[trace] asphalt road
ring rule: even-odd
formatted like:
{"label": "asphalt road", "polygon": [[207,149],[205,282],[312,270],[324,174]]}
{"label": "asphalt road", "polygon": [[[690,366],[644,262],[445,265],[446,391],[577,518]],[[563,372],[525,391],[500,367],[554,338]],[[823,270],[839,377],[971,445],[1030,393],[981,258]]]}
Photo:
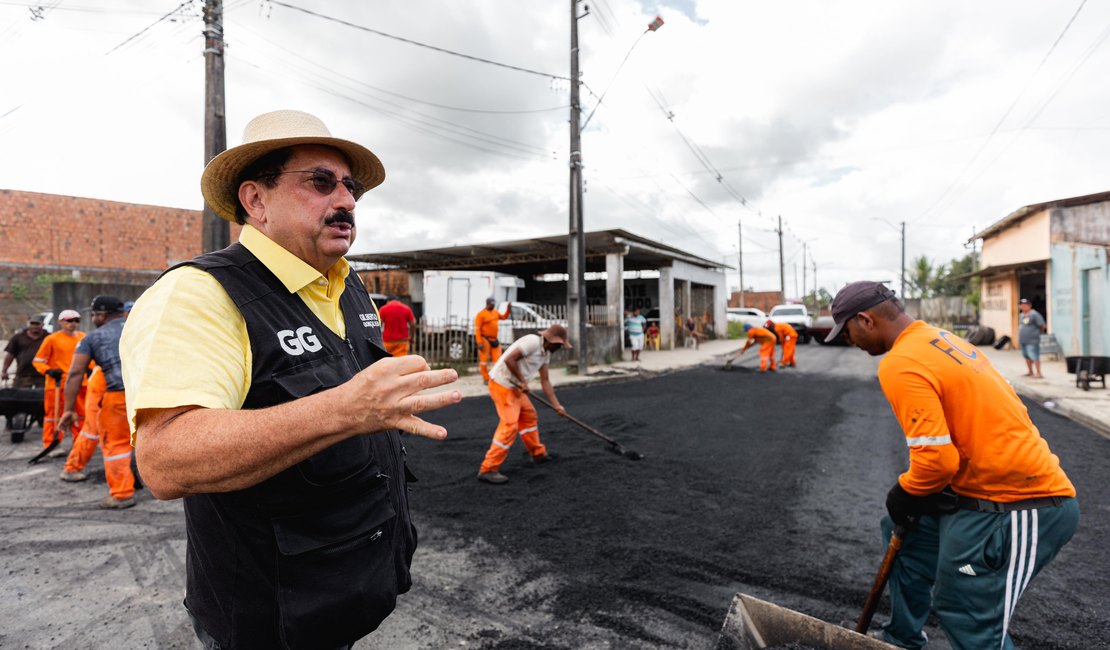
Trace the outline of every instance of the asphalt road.
{"label": "asphalt road", "polygon": [[[532,468],[518,442],[503,470],[512,480],[502,487],[478,483],[474,476],[498,420],[488,398],[472,398],[433,417],[449,429],[447,441],[409,440],[409,460],[416,476],[412,500],[421,543],[413,564],[416,584],[379,631],[357,645],[361,648],[707,648],[712,645],[733,595],[741,591],[831,622],[856,619],[882,555],[878,530],[884,494],[906,463],[905,445],[874,377],[874,361],[855,349],[799,347],[801,369],[760,376],[746,364],[728,373],[709,366],[650,379],[562,389],[558,394],[571,413],[645,456],[639,463],[608,452],[603,442],[541,407],[541,435],[557,461]],[[103,514],[92,507],[105,490],[102,472],[92,484],[65,484],[58,480],[59,460],[38,471],[25,463],[35,450],[3,441],[0,452],[0,648],[143,647],[196,648],[182,609],[184,538],[180,502],[158,503],[144,493],[136,509]],[[1019,648],[1096,648],[1110,638],[1110,562],[1101,542],[1110,532],[1110,489],[1102,478],[1110,464],[1110,440],[1030,404],[1031,414],[1079,489],[1083,516],[1076,538],[1026,592],[1010,629]],[[945,648],[942,631],[932,626],[930,648]]]}

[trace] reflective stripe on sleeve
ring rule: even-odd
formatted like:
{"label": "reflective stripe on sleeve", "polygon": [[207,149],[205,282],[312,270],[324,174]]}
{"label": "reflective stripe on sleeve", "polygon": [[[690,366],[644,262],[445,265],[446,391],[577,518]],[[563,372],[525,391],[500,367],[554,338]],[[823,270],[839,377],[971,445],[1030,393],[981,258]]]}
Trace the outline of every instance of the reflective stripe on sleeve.
{"label": "reflective stripe on sleeve", "polygon": [[34,357],[33,362],[43,363],[47,363],[48,360],[46,358]]}
{"label": "reflective stripe on sleeve", "polygon": [[906,439],[908,447],[919,446],[938,446],[951,444],[951,435],[945,435],[943,436],[937,436],[907,437]]}

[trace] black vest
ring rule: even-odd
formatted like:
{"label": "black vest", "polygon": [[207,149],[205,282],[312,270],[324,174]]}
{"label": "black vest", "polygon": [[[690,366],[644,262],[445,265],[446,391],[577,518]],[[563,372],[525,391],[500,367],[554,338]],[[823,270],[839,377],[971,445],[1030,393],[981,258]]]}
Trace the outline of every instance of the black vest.
{"label": "black vest", "polygon": [[[397,594],[406,592],[411,584],[409,568],[417,542],[408,507],[404,450],[397,430],[349,438],[252,487],[240,491],[189,496],[184,499],[188,538],[186,607],[209,635],[226,648],[331,648],[351,643],[373,631],[394,608]],[[377,314],[364,286],[354,273],[350,274],[340,301],[348,337],[341,340],[240,243],[186,262],[209,273],[222,285],[245,318],[252,356],[251,384],[243,409],[257,409],[284,403],[340,385],[377,360],[385,357]],[[281,430],[255,432],[260,436],[282,436]]]}

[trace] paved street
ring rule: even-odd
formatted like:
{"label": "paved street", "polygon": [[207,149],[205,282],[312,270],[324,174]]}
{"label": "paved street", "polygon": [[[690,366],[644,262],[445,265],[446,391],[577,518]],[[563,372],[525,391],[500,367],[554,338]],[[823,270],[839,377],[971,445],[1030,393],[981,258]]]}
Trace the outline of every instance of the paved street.
{"label": "paved street", "polygon": [[[716,341],[681,362],[643,356],[646,379],[616,380],[622,363],[577,386],[573,378],[556,372],[560,397],[571,413],[646,456],[640,463],[606,452],[604,442],[541,410],[541,432],[557,462],[532,469],[517,445],[503,470],[512,480],[505,486],[480,485],[473,477],[497,421],[492,406],[471,377],[463,381],[472,397],[432,418],[447,425],[450,437],[441,444],[416,438],[407,442],[412,469],[420,479],[413,489],[414,516],[422,539],[414,563],[415,585],[386,624],[359,648],[704,648],[712,644],[733,594],[742,591],[830,622],[856,618],[882,556],[876,525],[886,490],[905,463],[905,447],[874,376],[875,360],[854,349],[800,345],[799,370],[759,376],[747,355],[732,372],[721,372],[719,356],[737,344]],[[99,457],[89,484],[59,482],[60,460],[33,467],[26,463],[35,447],[0,444],[0,590],[0,648],[196,647],[182,610],[184,541],[180,502],[155,502],[143,491],[136,509],[104,514],[93,508],[105,489]],[[1110,636],[1110,564],[1101,544],[1110,532],[1110,489],[1102,478],[1110,461],[1110,440],[1029,401],[1032,416],[1080,490],[1083,518],[1076,538],[1024,596],[1012,627],[1018,648],[1088,648]],[[932,648],[945,648],[941,631],[931,628]]]}

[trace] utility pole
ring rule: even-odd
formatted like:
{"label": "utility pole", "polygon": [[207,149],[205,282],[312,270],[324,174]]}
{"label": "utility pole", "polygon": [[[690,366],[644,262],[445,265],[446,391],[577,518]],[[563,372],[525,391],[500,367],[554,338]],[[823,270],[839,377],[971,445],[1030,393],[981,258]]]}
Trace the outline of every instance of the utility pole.
{"label": "utility pole", "polygon": [[817,275],[817,265],[815,259],[813,262],[813,272],[814,284],[813,301],[815,306],[817,310],[817,314],[820,315],[819,296],[818,292]]}
{"label": "utility pole", "polygon": [[778,227],[776,231],[778,235],[779,243],[780,273],[780,289],[782,294],[782,298],[784,302],[786,301],[785,286],[784,261],[782,237],[783,233],[781,215],[778,215]]}
{"label": "utility pole", "polygon": [[906,270],[905,249],[905,221],[901,221],[901,226],[901,299],[905,299],[906,284],[905,277]]}
{"label": "utility pole", "polygon": [[806,273],[807,269],[806,260],[807,244],[803,241],[803,257],[801,267],[802,265],[802,288],[801,295],[803,299],[803,304],[805,301],[805,296],[807,295],[806,286]]}
{"label": "utility pole", "polygon": [[739,298],[739,307],[745,307],[744,294],[743,269],[742,254],[742,230],[741,221],[738,219],[738,264],[740,289]]}
{"label": "utility pole", "polygon": [[[222,20],[222,0],[206,0],[204,9],[205,27],[205,58],[206,80],[205,109],[205,165],[226,148],[225,100],[224,95],[224,46]],[[215,214],[207,202],[204,207],[204,218],[202,236],[203,253],[223,249],[230,244],[230,223]]]}
{"label": "utility pole", "polygon": [[586,336],[587,308],[586,301],[584,227],[582,200],[582,163],[580,121],[581,117],[580,92],[577,0],[571,0],[570,85],[569,231],[568,242],[568,332],[573,346],[577,353],[578,375],[587,375],[588,356]]}

